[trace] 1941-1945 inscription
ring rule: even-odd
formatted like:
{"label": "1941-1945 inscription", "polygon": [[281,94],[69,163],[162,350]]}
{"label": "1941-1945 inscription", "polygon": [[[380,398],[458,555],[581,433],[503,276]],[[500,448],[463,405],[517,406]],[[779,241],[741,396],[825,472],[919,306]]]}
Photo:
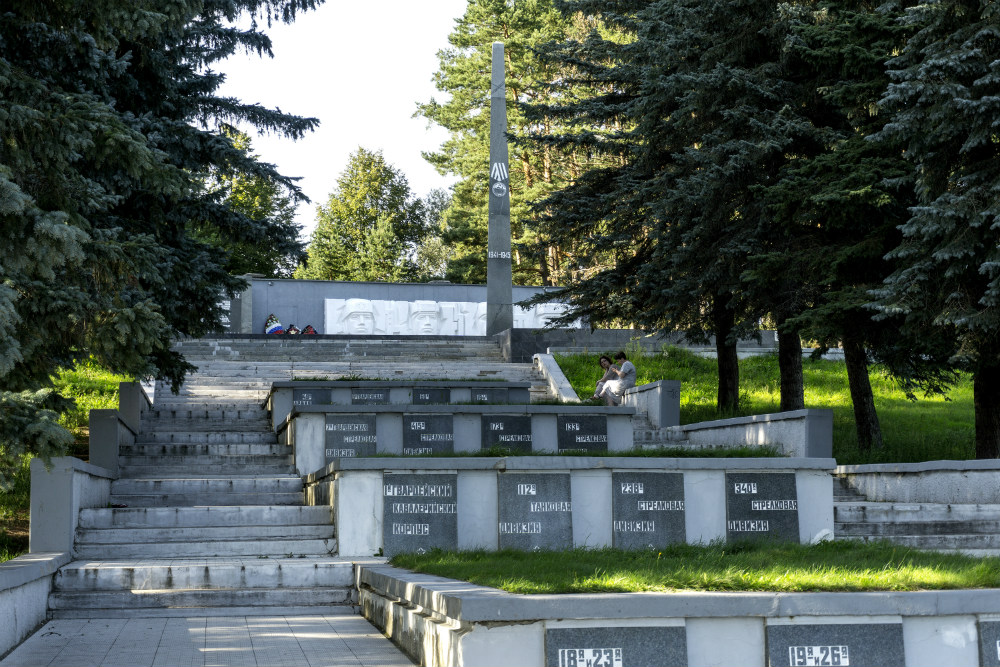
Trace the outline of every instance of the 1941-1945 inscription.
{"label": "1941-1945 inscription", "polygon": [[727,541],[768,538],[799,542],[799,534],[797,494],[794,473],[726,473],[726,489]]}
{"label": "1941-1945 inscription", "polygon": [[422,553],[432,548],[457,549],[457,474],[404,474],[386,473],[383,477],[383,548],[386,556],[407,552]]}

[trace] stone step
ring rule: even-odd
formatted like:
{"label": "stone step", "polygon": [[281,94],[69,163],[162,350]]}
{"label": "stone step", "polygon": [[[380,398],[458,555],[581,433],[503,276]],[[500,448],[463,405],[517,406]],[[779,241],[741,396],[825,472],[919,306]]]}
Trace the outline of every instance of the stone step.
{"label": "stone step", "polygon": [[946,550],[951,551],[960,550],[964,551],[969,550],[1000,549],[1000,535],[994,534],[950,534],[948,535],[903,535],[881,536],[838,536],[837,540],[854,540],[865,542],[888,540],[892,543],[911,548],[927,550]]}
{"label": "stone step", "polygon": [[271,465],[242,463],[235,461],[236,457],[226,457],[225,463],[208,463],[204,457],[190,457],[191,460],[181,460],[185,457],[171,457],[163,459],[171,463],[126,465],[125,457],[121,457],[119,471],[120,477],[134,479],[177,478],[188,476],[277,476],[295,473],[294,466],[289,464]]}
{"label": "stone step", "polygon": [[331,587],[348,587],[354,584],[353,565],[351,560],[329,558],[205,559],[190,561],[179,559],[110,562],[73,561],[59,570],[54,579],[54,589],[60,591],[191,589],[239,588],[248,589]]}
{"label": "stone step", "polygon": [[234,431],[213,431],[209,432],[195,431],[141,432],[136,439],[136,444],[232,444],[276,444],[276,435],[268,430],[254,432]]}
{"label": "stone step", "polygon": [[879,522],[875,523],[852,523],[835,521],[835,535],[846,537],[858,536],[891,538],[898,535],[909,536],[980,535],[1000,534],[1000,519],[984,521],[924,521],[900,523]]}
{"label": "stone step", "polygon": [[241,466],[248,466],[253,468],[270,467],[293,466],[293,457],[290,452],[284,455],[276,454],[256,455],[252,454],[212,455],[175,455],[171,454],[150,456],[119,456],[119,463],[121,467],[137,470],[141,468],[154,468],[161,465],[170,467],[175,470],[184,470],[194,472],[203,471],[214,466],[225,466],[234,472],[239,472]]}
{"label": "stone step", "polygon": [[[143,414],[143,426],[147,423],[155,424],[159,423],[183,425],[186,421],[192,424],[199,424],[203,421],[216,421],[233,424],[247,421],[252,422],[263,421],[267,420],[267,410],[254,403],[246,404],[232,404],[218,407],[197,409],[192,408],[160,409],[151,409]],[[201,430],[181,428],[180,430]]]}
{"label": "stone step", "polygon": [[177,543],[185,543],[219,541],[272,540],[302,540],[325,539],[333,537],[333,526],[327,524],[232,526],[144,527],[96,528],[78,529],[76,536],[77,549],[86,546],[134,544],[159,544],[169,553],[170,545]]}
{"label": "stone step", "polygon": [[133,508],[192,508],[206,506],[259,506],[263,505],[286,506],[302,505],[303,496],[301,492],[234,493],[230,492],[210,493],[160,493],[112,495],[110,500],[112,504]]}
{"label": "stone step", "polygon": [[177,589],[129,591],[53,592],[49,597],[49,610],[55,615],[64,610],[85,610],[122,609],[141,610],[163,608],[182,608],[235,607],[247,606],[272,608],[282,606],[319,607],[352,604],[353,587],[341,586],[337,587],[317,587],[265,589],[249,588],[223,588],[206,590],[194,589]]}
{"label": "stone step", "polygon": [[252,443],[244,444],[192,444],[151,444],[119,445],[119,455],[129,457],[191,457],[195,456],[206,457],[255,456],[287,456],[290,452],[289,445]]}
{"label": "stone step", "polygon": [[81,509],[79,517],[79,529],[136,527],[143,528],[168,527],[284,525],[303,524],[328,524],[332,522],[332,509],[328,506],[258,506],[153,507],[105,508]]}
{"label": "stone step", "polygon": [[181,419],[159,418],[143,420],[140,427],[140,433],[158,433],[178,431],[183,432],[247,432],[260,431],[266,429],[269,421],[265,412],[261,411],[261,416],[254,418],[243,418],[233,417],[229,419],[204,418],[200,419]]}
{"label": "stone step", "polygon": [[265,540],[246,539],[240,540],[180,541],[164,543],[96,544],[80,544],[74,547],[75,555],[78,559],[173,558],[217,557],[233,557],[248,556],[252,557],[307,556],[327,555],[336,552],[336,542],[335,538],[319,539],[290,539],[273,538]]}
{"label": "stone step", "polygon": [[953,504],[931,503],[886,503],[861,501],[863,502],[838,502],[834,504],[834,517],[836,522],[863,523],[913,523],[928,522],[937,523],[977,521],[1000,521],[1000,504]]}
{"label": "stone step", "polygon": [[849,485],[844,477],[834,476],[833,482],[834,502],[865,502],[867,499],[855,489]]}

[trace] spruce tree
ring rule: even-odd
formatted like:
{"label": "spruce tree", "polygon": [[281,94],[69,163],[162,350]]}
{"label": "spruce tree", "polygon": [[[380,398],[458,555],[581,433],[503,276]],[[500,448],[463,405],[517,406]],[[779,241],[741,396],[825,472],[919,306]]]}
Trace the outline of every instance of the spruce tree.
{"label": "spruce tree", "polygon": [[298,12],[315,7],[320,0],[182,0],[166,4],[148,0],[66,3],[8,0],[0,14],[0,231],[7,244],[0,266],[0,475],[28,451],[47,457],[61,452],[69,435],[54,424],[54,415],[67,405],[51,388],[54,372],[89,356],[115,372],[163,378],[178,386],[190,366],[168,347],[175,336],[199,336],[220,328],[220,296],[243,288],[243,282],[225,272],[226,251],[192,237],[189,224],[196,220],[228,243],[265,242],[286,253],[298,246],[293,232],[235,212],[225,202],[206,194],[199,184],[212,170],[229,170],[268,178],[301,197],[295,184],[232,145],[217,129],[219,123],[239,121],[297,138],[317,123],[216,94],[222,77],[210,67],[238,50],[270,56],[270,43],[255,21],[246,29],[232,27],[241,16],[251,15],[264,22],[293,20]]}
{"label": "spruce tree", "polygon": [[880,135],[883,140],[901,142],[912,165],[919,201],[901,227],[903,240],[890,256],[899,266],[878,294],[883,314],[905,318],[909,327],[953,328],[958,338],[957,360],[973,373],[977,459],[1000,457],[1000,212],[1000,143],[997,132],[1000,94],[1000,8],[991,0],[939,0],[914,6],[907,14],[907,21],[919,28],[898,57],[889,62],[892,82],[881,102],[896,114]]}

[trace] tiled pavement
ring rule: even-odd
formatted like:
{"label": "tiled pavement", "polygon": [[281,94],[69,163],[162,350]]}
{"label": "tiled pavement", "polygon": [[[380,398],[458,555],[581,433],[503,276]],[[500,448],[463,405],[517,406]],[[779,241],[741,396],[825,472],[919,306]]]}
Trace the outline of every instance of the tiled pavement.
{"label": "tiled pavement", "polygon": [[414,664],[362,617],[347,613],[309,616],[243,616],[172,618],[68,619],[50,621],[3,660],[0,667],[400,667]]}

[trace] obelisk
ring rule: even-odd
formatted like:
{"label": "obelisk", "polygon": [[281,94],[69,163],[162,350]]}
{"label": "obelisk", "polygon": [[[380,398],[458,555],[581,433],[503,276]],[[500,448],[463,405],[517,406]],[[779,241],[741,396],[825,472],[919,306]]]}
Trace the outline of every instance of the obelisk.
{"label": "obelisk", "polygon": [[512,284],[512,268],[508,150],[506,135],[507,124],[505,88],[504,47],[500,41],[492,44],[491,102],[490,119],[490,159],[488,219],[487,306],[486,335],[493,335],[513,327]]}

